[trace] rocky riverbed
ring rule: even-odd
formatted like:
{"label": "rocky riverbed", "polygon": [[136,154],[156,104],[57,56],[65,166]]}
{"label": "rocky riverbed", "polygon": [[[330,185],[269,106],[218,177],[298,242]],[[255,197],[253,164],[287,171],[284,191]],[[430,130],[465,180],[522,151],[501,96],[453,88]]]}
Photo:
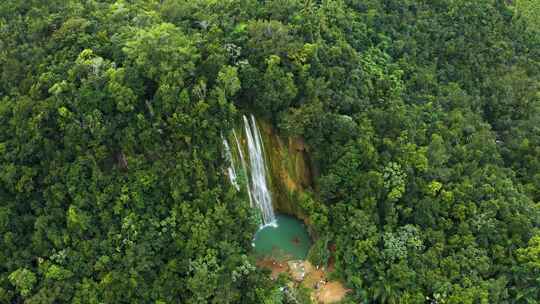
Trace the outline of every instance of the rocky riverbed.
{"label": "rocky riverbed", "polygon": [[271,270],[271,275],[272,279],[276,279],[280,274],[285,273],[291,277],[292,281],[296,287],[301,286],[306,288],[311,291],[311,298],[313,303],[319,303],[323,304],[336,303],[340,301],[345,297],[349,290],[345,288],[340,281],[328,281],[328,268],[313,266],[309,261],[301,260],[291,260],[286,262],[273,260],[274,259],[264,259],[259,261],[257,265],[263,268],[267,268]]}

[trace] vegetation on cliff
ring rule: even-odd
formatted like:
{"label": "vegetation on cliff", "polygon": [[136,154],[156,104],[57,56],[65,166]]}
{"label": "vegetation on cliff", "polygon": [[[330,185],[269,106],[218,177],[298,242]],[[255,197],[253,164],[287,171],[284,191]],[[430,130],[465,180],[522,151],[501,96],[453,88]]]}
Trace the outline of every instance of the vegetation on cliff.
{"label": "vegetation on cliff", "polygon": [[264,271],[257,269],[249,253],[258,222],[246,196],[236,191],[226,178],[221,135],[231,130],[241,111],[250,111],[270,122],[284,136],[304,139],[310,160],[317,169],[312,189],[297,199],[303,214],[319,236],[309,256],[322,263],[335,260],[335,273],[351,290],[345,303],[536,303],[540,298],[540,207],[540,40],[536,1],[478,0],[361,0],[193,0],[8,0],[0,4],[0,303],[286,303],[290,301]]}

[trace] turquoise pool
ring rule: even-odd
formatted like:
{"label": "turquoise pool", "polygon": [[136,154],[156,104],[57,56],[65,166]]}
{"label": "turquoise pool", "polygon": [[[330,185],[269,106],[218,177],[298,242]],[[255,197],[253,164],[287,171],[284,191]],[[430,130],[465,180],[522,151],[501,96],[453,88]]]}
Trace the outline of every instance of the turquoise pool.
{"label": "turquoise pool", "polygon": [[257,231],[254,238],[253,245],[255,254],[260,258],[272,258],[278,260],[301,259],[305,259],[312,243],[306,227],[302,221],[294,217],[286,215],[277,215],[275,225],[268,225]]}

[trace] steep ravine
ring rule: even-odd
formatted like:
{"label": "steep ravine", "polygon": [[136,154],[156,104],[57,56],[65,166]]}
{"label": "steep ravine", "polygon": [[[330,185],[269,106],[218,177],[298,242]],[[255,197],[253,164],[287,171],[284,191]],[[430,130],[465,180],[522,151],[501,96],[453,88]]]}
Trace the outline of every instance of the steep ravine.
{"label": "steep ravine", "polygon": [[[232,136],[238,148],[233,150],[230,158],[235,158],[237,164],[247,164],[237,168],[239,172],[246,171],[245,166],[249,166],[250,176],[254,174],[252,168],[255,164],[250,161],[254,157],[259,160],[258,167],[260,172],[265,171],[265,184],[271,195],[270,201],[277,216],[272,226],[265,221],[254,237],[253,242],[254,254],[257,258],[257,266],[271,270],[271,279],[276,279],[280,273],[288,273],[291,279],[283,293],[302,288],[308,292],[313,303],[337,303],[349,292],[340,281],[329,281],[329,268],[323,265],[313,266],[307,259],[308,251],[312,244],[313,239],[317,240],[317,233],[313,230],[309,219],[302,209],[302,201],[314,187],[314,178],[317,172],[309,157],[309,152],[302,138],[283,136],[266,120],[243,116],[243,125],[236,127]],[[258,134],[262,144],[262,149],[253,149],[253,139],[246,134]],[[256,195],[251,194],[250,201],[261,209],[261,202],[255,199]],[[229,174],[234,174],[235,178],[230,179],[232,184],[237,186],[236,173],[229,167]],[[249,161],[241,161],[249,152]],[[226,150],[230,151],[229,145],[225,144]],[[299,218],[305,225],[300,224]]]}

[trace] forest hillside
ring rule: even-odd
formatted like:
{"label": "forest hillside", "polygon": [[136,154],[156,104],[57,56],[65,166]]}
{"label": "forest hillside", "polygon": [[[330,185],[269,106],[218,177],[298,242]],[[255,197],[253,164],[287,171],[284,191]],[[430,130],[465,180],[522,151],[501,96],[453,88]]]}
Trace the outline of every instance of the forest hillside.
{"label": "forest hillside", "polygon": [[61,0],[0,0],[0,304],[221,303],[263,304],[310,303],[310,299],[299,289],[296,296],[282,292],[288,278],[272,279],[268,271],[257,267],[251,243],[261,221],[248,193],[231,183],[223,142],[241,124],[243,115],[253,115],[283,138],[297,138],[313,172],[312,181],[296,199],[294,208],[308,225],[313,242],[308,258],[314,265],[333,266],[332,278],[343,283],[349,292],[342,303],[540,303],[540,1],[527,0]]}

